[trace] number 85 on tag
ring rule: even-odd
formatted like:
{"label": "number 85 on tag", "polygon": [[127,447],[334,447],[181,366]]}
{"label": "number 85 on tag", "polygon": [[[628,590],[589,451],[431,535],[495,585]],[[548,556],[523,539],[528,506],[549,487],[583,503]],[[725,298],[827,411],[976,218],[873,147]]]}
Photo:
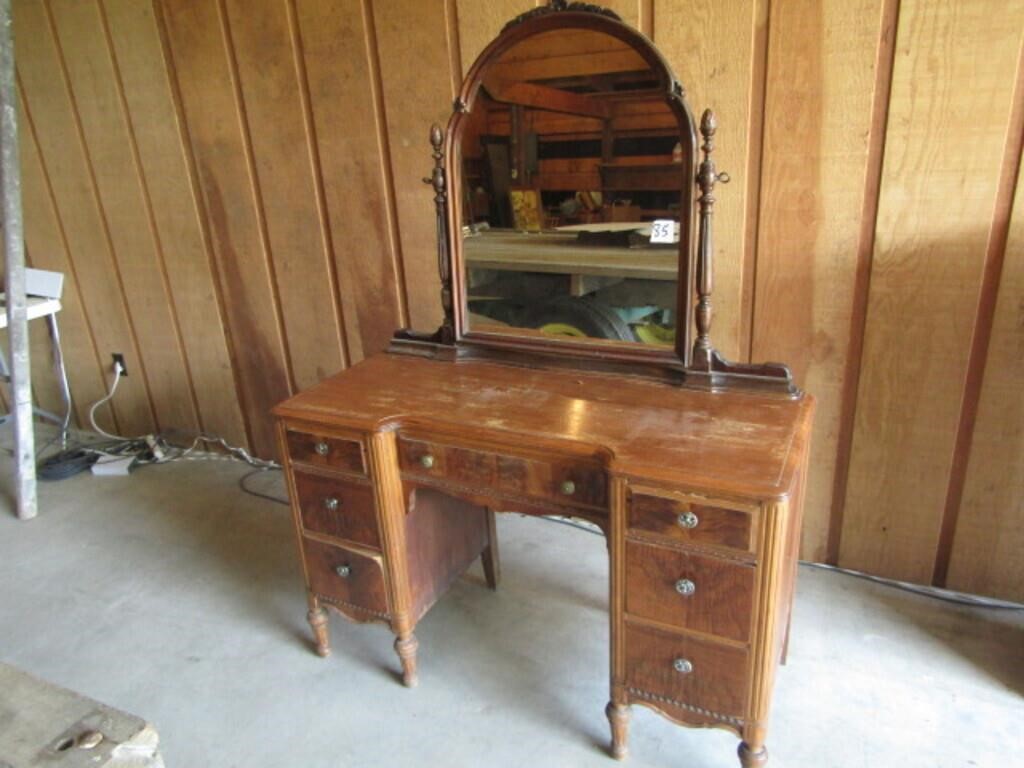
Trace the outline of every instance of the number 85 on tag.
{"label": "number 85 on tag", "polygon": [[679,223],[673,220],[661,219],[652,222],[651,226],[650,243],[670,244],[679,242]]}

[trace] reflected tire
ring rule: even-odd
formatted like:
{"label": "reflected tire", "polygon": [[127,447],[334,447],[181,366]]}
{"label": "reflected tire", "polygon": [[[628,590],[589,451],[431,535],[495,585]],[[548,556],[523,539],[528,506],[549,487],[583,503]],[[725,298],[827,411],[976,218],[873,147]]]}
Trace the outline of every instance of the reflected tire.
{"label": "reflected tire", "polygon": [[589,298],[575,298],[561,297],[527,310],[522,314],[521,323],[524,327],[536,329],[555,329],[551,335],[556,336],[587,337],[621,341],[633,341],[637,340],[629,325],[611,307]]}

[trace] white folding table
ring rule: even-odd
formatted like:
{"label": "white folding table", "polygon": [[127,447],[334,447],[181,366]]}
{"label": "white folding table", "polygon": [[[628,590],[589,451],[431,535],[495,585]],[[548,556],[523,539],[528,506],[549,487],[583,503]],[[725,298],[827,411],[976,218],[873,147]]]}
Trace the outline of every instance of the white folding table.
{"label": "white folding table", "polygon": [[[56,315],[61,309],[60,299],[28,296],[26,300],[26,312],[28,321],[41,318],[46,318],[53,344],[54,369],[57,375],[65,408],[65,416],[60,416],[39,407],[32,407],[35,414],[60,426],[62,446],[66,441],[71,411],[71,399],[63,357]],[[0,352],[0,377],[6,383],[10,381],[10,374],[5,355]],[[0,293],[0,329],[7,328],[6,297]],[[0,427],[12,419],[12,414],[0,415]]]}

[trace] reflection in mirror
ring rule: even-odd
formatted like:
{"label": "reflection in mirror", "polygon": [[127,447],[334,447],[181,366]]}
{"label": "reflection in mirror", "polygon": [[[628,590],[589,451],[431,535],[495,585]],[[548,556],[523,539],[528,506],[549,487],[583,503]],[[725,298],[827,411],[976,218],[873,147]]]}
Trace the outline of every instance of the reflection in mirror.
{"label": "reflection in mirror", "polygon": [[[615,37],[585,29],[559,29],[527,38],[508,50],[481,75],[483,84],[461,136],[463,243],[469,330],[564,338],[582,337],[671,346],[675,340],[679,244],[672,244],[672,226],[654,222],[679,222],[681,191],[685,180],[679,125],[657,77],[638,53]],[[667,236],[668,243],[652,243],[652,234]]]}

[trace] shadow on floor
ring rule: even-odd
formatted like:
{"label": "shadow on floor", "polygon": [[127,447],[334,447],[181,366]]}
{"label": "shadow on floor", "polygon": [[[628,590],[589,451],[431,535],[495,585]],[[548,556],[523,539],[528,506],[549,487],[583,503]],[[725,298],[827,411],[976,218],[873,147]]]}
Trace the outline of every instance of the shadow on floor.
{"label": "shadow on floor", "polygon": [[[1024,695],[1024,611],[1005,609],[978,610],[945,602],[949,610],[935,611],[936,598],[917,595],[878,585],[871,593],[880,612],[885,612],[901,623],[911,624],[919,631],[944,646],[947,651],[967,661],[995,681],[1019,695]],[[1016,653],[1007,653],[1007,649],[1016,649]]]}

